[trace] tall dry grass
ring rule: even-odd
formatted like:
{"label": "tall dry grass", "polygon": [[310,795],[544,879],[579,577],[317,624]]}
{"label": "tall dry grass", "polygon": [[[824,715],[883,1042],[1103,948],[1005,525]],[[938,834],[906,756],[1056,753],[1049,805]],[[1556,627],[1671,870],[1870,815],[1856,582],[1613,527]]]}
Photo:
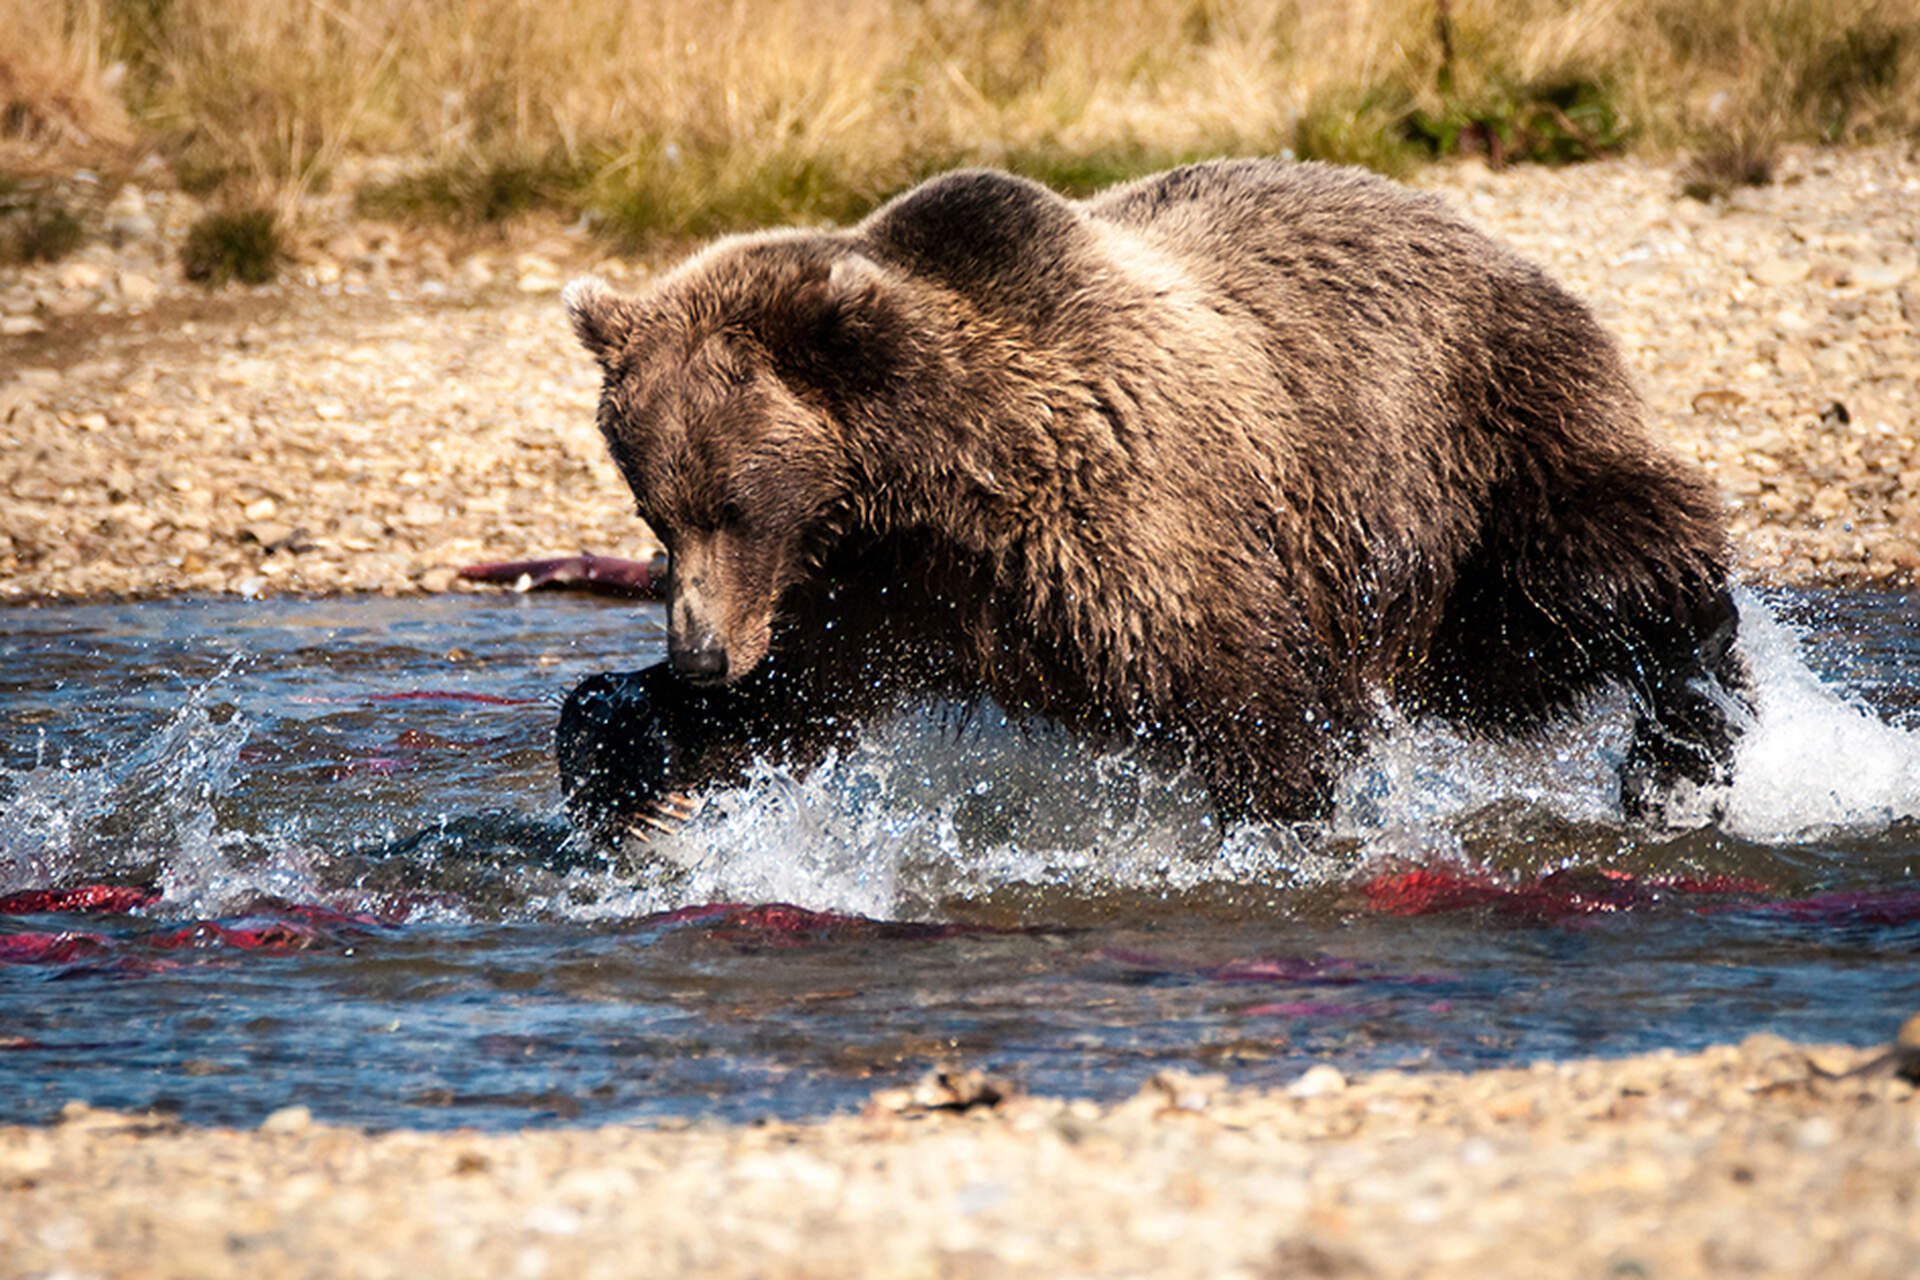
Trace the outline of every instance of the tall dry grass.
{"label": "tall dry grass", "polygon": [[368,192],[380,206],[482,221],[540,204],[591,210],[628,234],[691,233],[756,222],[849,216],[930,170],[962,161],[1004,162],[1070,186],[1087,186],[1187,156],[1290,148],[1394,169],[1443,150],[1482,145],[1500,155],[1563,157],[1627,144],[1657,150],[1910,134],[1920,129],[1920,0],[1139,0],[1120,6],[1094,0],[96,0],[0,0],[2,131],[22,136],[110,122],[109,67],[125,65],[118,92],[145,142],[171,157],[185,182],[250,186],[286,200],[338,179],[359,157],[401,157],[409,177]]}
{"label": "tall dry grass", "polygon": [[125,148],[134,138],[119,95],[119,73],[112,71],[105,55],[111,36],[102,0],[73,0],[59,5],[42,0],[0,0],[0,177],[10,167],[27,165],[48,152],[88,154]]}

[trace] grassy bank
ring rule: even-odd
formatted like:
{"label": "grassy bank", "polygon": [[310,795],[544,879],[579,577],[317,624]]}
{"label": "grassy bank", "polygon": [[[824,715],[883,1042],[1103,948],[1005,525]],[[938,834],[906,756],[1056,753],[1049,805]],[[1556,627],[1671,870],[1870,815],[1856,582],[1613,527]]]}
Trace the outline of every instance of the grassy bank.
{"label": "grassy bank", "polygon": [[848,218],[931,170],[966,161],[1006,164],[1073,190],[1204,154],[1282,150],[1402,172],[1431,155],[1478,150],[1495,161],[1565,161],[1627,148],[1696,154],[1707,185],[1764,177],[1770,148],[1781,142],[1920,134],[1920,0],[1281,0],[1140,0],[1124,7],[1080,0],[296,0],[0,0],[0,173],[62,154],[108,163],[159,153],[186,187],[291,206],[302,193],[350,183],[367,212],[484,225],[537,207],[592,214],[617,238],[638,240],[780,221]]}

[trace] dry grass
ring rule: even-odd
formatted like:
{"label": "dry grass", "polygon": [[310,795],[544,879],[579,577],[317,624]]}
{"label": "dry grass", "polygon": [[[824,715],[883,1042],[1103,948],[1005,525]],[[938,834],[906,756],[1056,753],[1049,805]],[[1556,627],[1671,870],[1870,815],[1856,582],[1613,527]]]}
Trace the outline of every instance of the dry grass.
{"label": "dry grass", "polygon": [[39,0],[0,0],[0,103],[0,176],[11,169],[28,167],[50,153],[87,155],[126,148],[135,138],[117,92],[119,73],[110,73],[103,54],[110,34],[102,0],[76,0],[62,4]]}
{"label": "dry grass", "polygon": [[119,138],[120,103],[189,184],[235,186],[282,203],[336,179],[354,158],[402,157],[407,178],[368,191],[375,206],[479,222],[542,205],[591,210],[628,236],[697,233],[758,222],[850,216],[930,170],[961,161],[1005,163],[1078,188],[1193,155],[1294,149],[1396,170],[1436,152],[1480,147],[1500,159],[1566,159],[1627,145],[1669,152],[1915,133],[1920,124],[1920,0],[1142,0],[1120,7],[1091,0],[441,0],[0,0],[1,134],[48,146],[75,135]]}

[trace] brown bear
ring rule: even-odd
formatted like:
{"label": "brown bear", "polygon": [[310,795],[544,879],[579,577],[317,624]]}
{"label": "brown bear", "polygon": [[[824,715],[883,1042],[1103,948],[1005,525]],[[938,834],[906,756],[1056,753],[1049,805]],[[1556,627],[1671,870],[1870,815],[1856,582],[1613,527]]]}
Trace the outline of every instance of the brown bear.
{"label": "brown bear", "polygon": [[1223,817],[1294,821],[1323,813],[1339,770],[1387,705],[1503,737],[1533,733],[1614,681],[1633,695],[1639,722],[1622,778],[1629,811],[1655,815],[1672,782],[1726,776],[1742,689],[1721,504],[1707,482],[1653,446],[1616,347],[1582,303],[1433,199],[1356,170],[1264,159],[1194,164],[1075,201],[1001,171],[955,171],[908,191],[850,229],[769,232],[720,240],[630,299],[585,278],[564,295],[577,334],[605,372],[599,424],[644,518],[670,551],[667,662],[578,685],[563,709],[556,746],[571,817],[602,833],[661,817],[672,793],[735,779],[755,756],[806,766],[871,720],[915,699],[992,699],[1013,716],[1048,718],[1101,743],[1143,743],[1198,766]]}

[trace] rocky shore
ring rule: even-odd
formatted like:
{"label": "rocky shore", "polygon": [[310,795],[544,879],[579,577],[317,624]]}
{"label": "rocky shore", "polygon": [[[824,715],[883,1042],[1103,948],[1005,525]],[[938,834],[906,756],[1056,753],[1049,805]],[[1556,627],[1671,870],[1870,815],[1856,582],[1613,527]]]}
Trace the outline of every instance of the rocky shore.
{"label": "rocky shore", "polygon": [[1233,1093],[1211,1078],[1163,1076],[1120,1105],[1019,1097],[953,1111],[992,1094],[969,1081],[877,1095],[865,1114],[800,1125],[376,1135],[315,1124],[303,1107],[279,1111],[255,1131],[211,1130],[73,1105],[52,1128],[0,1127],[0,1270],[15,1276],[189,1277],[313,1276],[1098,1277],[1468,1277],[1911,1276],[1920,1261],[1920,1108],[1913,1085],[1886,1070],[1833,1078],[1870,1060],[1858,1048],[1802,1048],[1762,1035],[1696,1055],[1560,1063],[1466,1075],[1382,1073],[1349,1081],[1322,1065],[1280,1092]]}
{"label": "rocky shore", "polygon": [[[128,187],[98,202],[91,242],[64,260],[0,275],[0,601],[225,592],[448,591],[462,563],[583,551],[640,557],[656,547],[630,509],[591,422],[597,373],[568,335],[555,294],[568,274],[593,269],[628,287],[643,281],[650,264],[606,258],[578,228],[490,242],[315,213],[281,284],[210,292],[182,280],[177,257],[193,203]],[[1677,169],[1637,160],[1495,173],[1471,164],[1435,170],[1422,179],[1587,297],[1621,340],[1645,387],[1655,430],[1712,474],[1727,493],[1748,576],[1758,581],[1910,584],[1920,569],[1920,146],[1787,154],[1773,184],[1707,204],[1681,195]]]}

